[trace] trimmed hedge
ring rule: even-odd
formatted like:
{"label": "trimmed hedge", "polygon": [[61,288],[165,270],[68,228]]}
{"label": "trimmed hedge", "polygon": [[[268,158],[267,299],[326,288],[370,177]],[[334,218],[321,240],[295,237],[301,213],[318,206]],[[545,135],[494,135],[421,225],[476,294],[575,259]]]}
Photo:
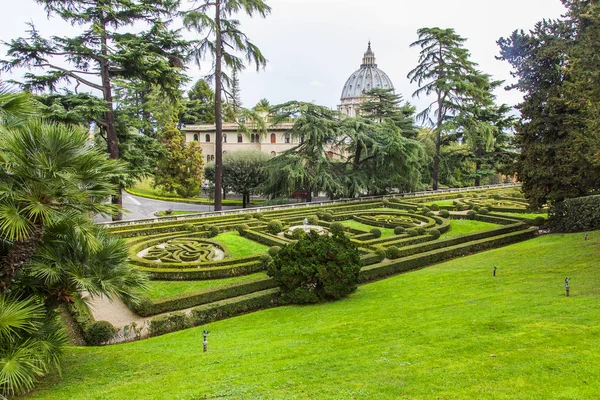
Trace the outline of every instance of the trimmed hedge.
{"label": "trimmed hedge", "polygon": [[247,275],[266,270],[259,260],[260,256],[253,256],[254,261],[249,262],[202,269],[195,268],[181,269],[166,269],[154,268],[138,267],[138,269],[147,272],[151,280],[179,281],[182,280],[205,280],[226,278]]}
{"label": "trimmed hedge", "polygon": [[361,282],[366,282],[387,276],[420,268],[450,259],[514,243],[528,239],[533,238],[537,230],[533,228],[484,239],[476,241],[457,245],[398,259],[391,261],[386,261],[362,268],[359,278]]}
{"label": "trimmed hedge", "polygon": [[252,229],[245,231],[245,237],[249,239],[270,247],[275,246],[282,246],[290,243],[289,241],[277,236],[262,233]]}
{"label": "trimmed hedge", "polygon": [[185,309],[233,297],[237,297],[251,293],[276,287],[275,281],[268,277],[262,277],[251,280],[191,293],[185,293],[177,296],[173,296],[154,301],[146,298],[139,304],[131,308],[140,316],[145,317],[162,313]]}
{"label": "trimmed hedge", "polygon": [[548,225],[552,231],[561,232],[579,232],[600,229],[600,195],[591,196],[568,199],[562,202],[554,204],[549,211],[549,216]]}

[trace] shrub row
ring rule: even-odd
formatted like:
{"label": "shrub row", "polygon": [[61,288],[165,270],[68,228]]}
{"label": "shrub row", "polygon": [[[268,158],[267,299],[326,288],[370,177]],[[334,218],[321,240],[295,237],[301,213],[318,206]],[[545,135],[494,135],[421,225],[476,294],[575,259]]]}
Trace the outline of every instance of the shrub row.
{"label": "shrub row", "polygon": [[244,231],[244,237],[270,247],[273,246],[281,246],[285,245],[289,243],[289,241],[285,239],[280,237],[259,232],[256,230],[250,229]]}
{"label": "shrub row", "polygon": [[140,316],[145,317],[162,313],[185,309],[233,297],[236,297],[263,290],[274,288],[277,284],[270,278],[265,276],[247,281],[234,283],[228,285],[190,293],[185,293],[177,296],[173,296],[154,301],[146,297],[139,304],[132,307],[135,312]]}
{"label": "shrub row", "polygon": [[475,215],[473,219],[479,221],[492,223],[502,225],[510,225],[515,223],[519,221],[519,219],[514,218],[506,216],[497,216],[477,214],[478,215]]}
{"label": "shrub row", "polygon": [[405,257],[420,253],[426,252],[467,242],[474,241],[526,229],[526,225],[521,222],[514,224],[474,233],[461,235],[455,237],[428,242],[404,247],[399,250],[397,257]]}
{"label": "shrub row", "polygon": [[205,280],[226,278],[247,275],[265,270],[267,268],[260,259],[261,256],[254,256],[259,258],[256,261],[249,262],[202,269],[195,268],[183,269],[167,269],[140,267],[137,269],[147,272],[151,280],[181,281],[182,280]]}
{"label": "shrub row", "polygon": [[279,288],[274,288],[200,306],[192,309],[189,315],[182,313],[173,313],[169,315],[156,317],[151,320],[149,326],[149,336],[156,336],[179,330],[201,325],[222,319],[249,312],[276,306],[279,302]]}
{"label": "shrub row", "polygon": [[488,238],[448,247],[390,261],[386,261],[368,266],[362,268],[359,278],[361,282],[366,282],[387,276],[420,268],[454,258],[522,241],[533,237],[537,231],[533,228],[528,229]]}
{"label": "shrub row", "polygon": [[96,321],[91,314],[85,305],[80,305],[78,306],[69,305],[68,310],[81,330],[86,344],[93,346],[100,345],[109,341],[113,337],[117,330],[109,321]]}

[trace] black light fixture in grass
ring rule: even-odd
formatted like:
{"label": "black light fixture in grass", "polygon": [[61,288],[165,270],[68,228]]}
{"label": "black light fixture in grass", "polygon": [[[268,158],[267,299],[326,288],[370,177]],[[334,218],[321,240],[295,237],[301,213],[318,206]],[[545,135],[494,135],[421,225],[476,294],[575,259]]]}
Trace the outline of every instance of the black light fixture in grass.
{"label": "black light fixture in grass", "polygon": [[206,352],[207,352],[208,348],[208,344],[207,337],[209,333],[209,331],[205,330],[203,330],[203,351]]}
{"label": "black light fixture in grass", "polygon": [[566,296],[569,297],[569,293],[570,289],[569,280],[570,282],[571,278],[567,277],[565,279],[565,286],[566,292]]}

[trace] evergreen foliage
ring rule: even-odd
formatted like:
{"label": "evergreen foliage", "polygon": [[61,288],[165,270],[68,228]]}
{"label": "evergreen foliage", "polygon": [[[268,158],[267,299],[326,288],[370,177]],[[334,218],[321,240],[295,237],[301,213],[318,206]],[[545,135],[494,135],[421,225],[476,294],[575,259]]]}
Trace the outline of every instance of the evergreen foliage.
{"label": "evergreen foliage", "polygon": [[274,258],[272,263],[268,267],[268,273],[281,287],[283,300],[294,303],[314,303],[339,299],[348,295],[356,289],[361,265],[358,250],[344,234],[320,235],[312,231],[296,243],[284,246]]}

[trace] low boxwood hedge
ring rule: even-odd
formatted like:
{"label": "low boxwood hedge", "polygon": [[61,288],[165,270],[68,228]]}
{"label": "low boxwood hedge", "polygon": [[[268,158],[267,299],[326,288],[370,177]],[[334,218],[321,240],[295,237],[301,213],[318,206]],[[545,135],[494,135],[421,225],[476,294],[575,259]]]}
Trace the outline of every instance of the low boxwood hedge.
{"label": "low boxwood hedge", "polygon": [[275,282],[270,278],[266,276],[247,281],[235,283],[227,285],[196,292],[182,294],[177,296],[173,296],[154,301],[145,298],[137,305],[131,307],[140,316],[145,317],[162,313],[185,309],[233,297],[237,297],[251,293],[276,287]]}
{"label": "low boxwood hedge", "polygon": [[397,259],[398,260],[385,261],[362,268],[359,278],[360,282],[366,282],[387,276],[420,268],[450,259],[514,243],[532,238],[535,234],[537,230],[533,227],[528,229],[461,244]]}

